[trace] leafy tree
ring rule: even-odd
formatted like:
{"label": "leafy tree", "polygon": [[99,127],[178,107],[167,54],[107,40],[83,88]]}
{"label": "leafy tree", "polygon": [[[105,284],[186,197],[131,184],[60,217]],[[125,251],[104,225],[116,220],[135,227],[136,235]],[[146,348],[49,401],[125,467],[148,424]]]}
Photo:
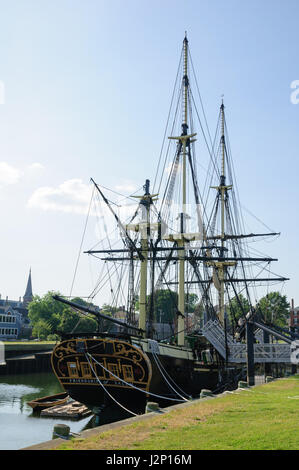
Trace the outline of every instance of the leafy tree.
{"label": "leafy tree", "polygon": [[[282,296],[279,292],[272,292],[261,298],[256,307],[256,313],[266,322],[276,324],[281,327],[286,327],[289,316],[289,310],[290,306],[287,300],[286,296]],[[238,321],[243,316],[242,309],[245,314],[250,311],[250,305],[247,299],[243,295],[239,295],[238,298],[234,297],[226,309],[230,322],[234,321],[234,316]]]}
{"label": "leafy tree", "polygon": [[[154,309],[154,315],[155,321],[163,323],[167,323],[172,322],[176,319],[176,314],[178,307],[178,293],[174,291],[167,289],[157,289],[154,293],[153,301]],[[185,294],[185,311],[189,313],[194,312],[196,305],[198,301],[198,297],[195,293]],[[151,302],[151,295],[147,295],[147,310],[149,314]],[[137,297],[136,305],[136,309],[139,310],[139,300]]]}
{"label": "leafy tree", "polygon": [[111,306],[111,305],[104,303],[101,308],[101,312],[102,314],[107,316],[111,316],[118,311],[118,308],[114,307]]}
{"label": "leafy tree", "polygon": [[271,292],[261,299],[258,304],[258,311],[261,315],[264,321],[282,327],[288,326],[289,313],[290,305],[288,301],[286,296],[282,296],[279,292]]}
{"label": "leafy tree", "polygon": [[70,308],[64,311],[62,316],[61,321],[58,327],[58,331],[67,332],[74,332],[72,333],[81,332],[92,332],[96,331],[97,327],[97,323],[95,319],[90,315],[80,314],[76,312]]}
{"label": "leafy tree", "polygon": [[59,336],[55,334],[51,334],[47,336],[47,341],[57,341],[59,340]]}
{"label": "leafy tree", "polygon": [[[52,298],[54,294],[59,295],[59,293],[50,291],[42,297],[36,295],[28,307],[28,315],[33,328],[32,335],[41,339],[45,339],[50,335],[54,335],[59,331],[65,333],[80,331],[85,332],[92,332],[97,330],[97,323],[92,315],[83,315],[74,310],[70,307]],[[74,300],[77,304],[86,305],[90,305],[81,298],[75,298]]]}
{"label": "leafy tree", "polygon": [[28,307],[28,316],[30,320],[33,327],[42,319],[48,326],[51,332],[57,330],[63,313],[67,307],[63,304],[52,298],[54,294],[60,295],[59,293],[50,291],[42,297],[36,295],[33,300]]}
{"label": "leafy tree", "polygon": [[[154,319],[158,322],[165,323],[172,322],[176,316],[175,313],[177,311],[178,297],[177,293],[169,290],[159,289],[154,292],[154,296],[153,300],[154,304]],[[147,298],[147,307],[149,311],[151,301],[151,297],[150,294]]]}
{"label": "leafy tree", "polygon": [[186,312],[191,313],[193,313],[195,310],[197,306],[199,299],[197,294],[193,293],[186,293],[185,296],[185,304]]}
{"label": "leafy tree", "polygon": [[241,294],[239,294],[238,297],[234,297],[231,301],[226,307],[226,312],[227,312],[230,323],[234,323],[249,312],[250,308],[250,305],[248,299]]}
{"label": "leafy tree", "polygon": [[37,321],[36,321],[33,327],[32,331],[32,335],[36,337],[41,340],[45,340],[50,333],[51,332],[51,328],[50,326],[45,320],[41,319]]}

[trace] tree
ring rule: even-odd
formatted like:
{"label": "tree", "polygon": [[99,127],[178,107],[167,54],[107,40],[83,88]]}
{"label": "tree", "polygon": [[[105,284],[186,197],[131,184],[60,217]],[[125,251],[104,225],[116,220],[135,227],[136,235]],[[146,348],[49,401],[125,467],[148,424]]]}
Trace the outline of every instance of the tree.
{"label": "tree", "polygon": [[282,327],[288,326],[289,313],[290,305],[287,300],[286,296],[282,296],[279,292],[272,292],[261,298],[258,304],[258,311],[261,315],[263,320],[267,323],[272,324]]}
{"label": "tree", "polygon": [[45,320],[41,319],[36,322],[35,323],[32,330],[32,335],[40,340],[45,340],[51,332],[51,328],[47,322]]}
{"label": "tree", "polygon": [[195,310],[198,304],[198,299],[199,301],[198,295],[194,293],[186,293],[185,296],[185,304],[186,312],[191,313],[195,312]]}
{"label": "tree", "polygon": [[[51,335],[53,335],[59,332],[67,333],[80,331],[81,332],[92,332],[97,330],[97,323],[92,315],[82,315],[75,311],[70,307],[54,299],[53,300],[53,295],[61,295],[59,293],[50,291],[42,297],[36,295],[28,307],[28,316],[31,322],[33,329],[32,334],[40,339],[44,339]],[[90,305],[81,298],[75,298],[74,300],[77,304],[86,305]]]}
{"label": "tree", "polygon": [[86,332],[84,333],[95,332],[97,329],[97,323],[95,319],[91,315],[85,314],[79,314],[78,312],[74,311],[70,308],[66,309],[62,315],[60,324],[58,326],[58,331],[66,333]]}
{"label": "tree", "polygon": [[[176,319],[177,315],[176,315],[178,308],[178,293],[174,291],[167,289],[158,289],[154,291],[153,302],[153,307],[154,318],[156,322],[163,323],[167,323],[172,322]],[[198,296],[193,293],[185,293],[185,313],[190,313],[194,312],[196,305],[198,301]],[[149,315],[151,303],[151,295],[147,295],[147,311]],[[138,298],[136,304],[136,310],[139,306]]]}
{"label": "tree", "polygon": [[101,308],[101,312],[103,315],[110,316],[114,316],[112,315],[118,311],[118,309],[117,308],[105,303],[104,303]]}
{"label": "tree", "polygon": [[42,297],[36,295],[33,300],[28,307],[28,316],[30,320],[33,327],[41,320],[44,320],[44,325],[47,324],[47,328],[52,332],[56,331],[61,320],[61,316],[67,307],[63,304],[53,299],[53,295],[60,295],[59,293],[50,291]]}
{"label": "tree", "polygon": [[241,294],[239,294],[238,297],[234,297],[231,301],[226,307],[226,311],[228,315],[229,320],[231,324],[238,322],[238,320],[248,313],[250,309],[250,305],[248,299]]}
{"label": "tree", "polygon": [[[178,301],[178,296],[177,292],[161,289],[159,289],[154,292],[153,304],[154,306],[154,318],[156,322],[163,323],[167,323],[172,322],[176,316],[177,307]],[[149,311],[151,300],[150,294],[147,298],[147,306]]]}

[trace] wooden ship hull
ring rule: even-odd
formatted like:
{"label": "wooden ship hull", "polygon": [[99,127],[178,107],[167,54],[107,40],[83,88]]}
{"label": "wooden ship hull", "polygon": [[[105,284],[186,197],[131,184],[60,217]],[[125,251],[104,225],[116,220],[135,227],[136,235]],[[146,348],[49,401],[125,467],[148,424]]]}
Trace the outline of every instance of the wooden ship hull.
{"label": "wooden ship hull", "polygon": [[[227,382],[227,373],[220,374],[219,364],[204,364],[196,359],[191,349],[161,344],[145,339],[141,339],[99,338],[85,339],[81,337],[63,341],[56,346],[52,355],[52,367],[59,381],[66,391],[73,399],[85,404],[96,413],[111,405],[116,404],[135,413],[144,413],[147,400],[158,402],[161,407],[182,402],[191,397],[198,397],[202,389],[220,390],[222,382]],[[153,345],[159,348],[154,351]]]}

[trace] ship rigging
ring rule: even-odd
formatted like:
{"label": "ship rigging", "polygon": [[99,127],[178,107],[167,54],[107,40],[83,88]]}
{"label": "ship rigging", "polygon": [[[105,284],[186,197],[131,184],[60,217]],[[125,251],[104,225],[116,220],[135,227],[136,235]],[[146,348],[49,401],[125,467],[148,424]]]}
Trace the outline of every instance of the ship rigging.
{"label": "ship rigging", "polygon": [[[165,136],[170,126],[167,145],[164,139],[153,186],[146,180],[142,191],[130,196],[130,202],[139,201],[125,222],[119,209],[119,201],[113,202],[107,197],[107,191],[92,179],[94,201],[115,224],[120,236],[112,246],[106,223],[101,216],[101,225],[107,233],[105,239],[84,252],[103,265],[99,279],[89,298],[90,304],[83,307],[69,299],[54,297],[85,314],[93,314],[100,324],[96,335],[77,334],[65,335],[62,342],[53,350],[52,363],[56,375],[71,396],[93,408],[115,400],[126,408],[135,405],[139,411],[144,409],[145,397],[158,396],[163,403],[179,399],[179,389],[187,396],[198,396],[202,388],[217,390],[234,385],[244,371],[242,365],[229,364],[228,338],[234,348],[234,341],[244,339],[244,331],[233,307],[233,298],[240,308],[243,324],[250,318],[258,318],[257,286],[267,283],[286,282],[286,278],[272,273],[269,264],[277,260],[253,250],[249,242],[280,235],[271,229],[266,233],[246,233],[237,191],[228,136],[224,103],[222,99],[214,141],[211,139],[203,106],[201,119],[191,85],[193,79],[202,103],[190,53],[188,39],[185,35]],[[119,320],[94,309],[92,305],[108,285],[115,305],[123,298],[127,318]],[[213,345],[210,324],[221,330],[226,342],[224,354]],[[206,149],[209,162],[205,177],[195,151],[197,142]],[[157,309],[158,295],[166,297],[168,313]],[[101,384],[102,394],[97,394],[94,388]],[[195,128],[195,117],[199,123],[200,135]],[[242,301],[242,296],[246,296],[246,307]]]}

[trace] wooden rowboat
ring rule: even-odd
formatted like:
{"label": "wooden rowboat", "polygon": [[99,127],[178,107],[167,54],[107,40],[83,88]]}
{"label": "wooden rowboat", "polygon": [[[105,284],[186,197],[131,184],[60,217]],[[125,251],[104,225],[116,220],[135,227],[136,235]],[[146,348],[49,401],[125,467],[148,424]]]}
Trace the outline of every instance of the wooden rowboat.
{"label": "wooden rowboat", "polygon": [[66,403],[69,397],[68,393],[67,392],[63,392],[57,394],[40,398],[35,399],[29,402],[26,403],[35,410],[40,410],[54,406],[60,405]]}

